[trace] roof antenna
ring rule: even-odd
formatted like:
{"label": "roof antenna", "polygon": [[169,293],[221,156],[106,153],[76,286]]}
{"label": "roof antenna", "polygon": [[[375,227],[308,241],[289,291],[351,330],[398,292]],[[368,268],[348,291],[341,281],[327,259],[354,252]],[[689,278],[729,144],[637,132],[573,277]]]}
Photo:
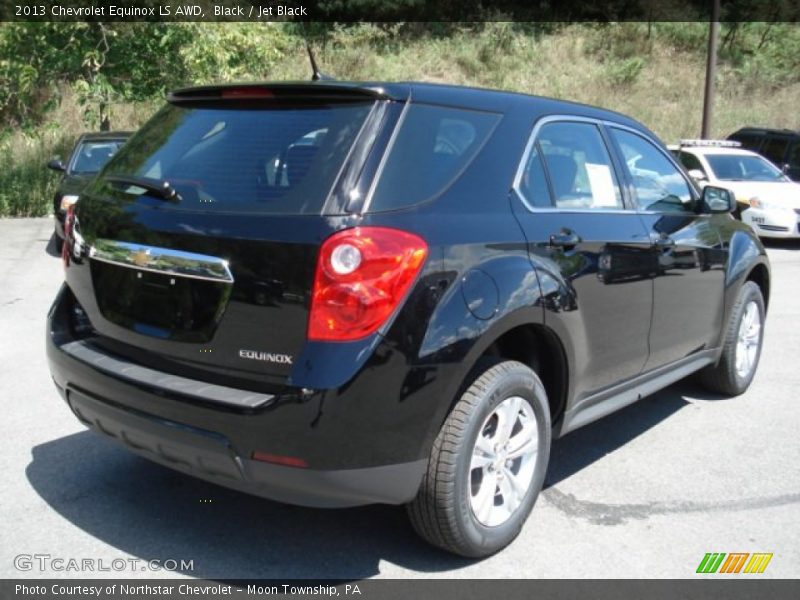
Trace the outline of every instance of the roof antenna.
{"label": "roof antenna", "polygon": [[312,81],[317,81],[323,79],[327,79],[319,70],[313,51],[309,43],[306,41],[306,47],[307,51],[310,61],[312,69]]}
{"label": "roof antenna", "polygon": [[328,80],[332,80],[333,78],[321,72],[318,67],[313,50],[309,41],[308,33],[306,23],[302,21],[303,30],[306,44],[306,48],[310,61],[312,69],[312,81]]}

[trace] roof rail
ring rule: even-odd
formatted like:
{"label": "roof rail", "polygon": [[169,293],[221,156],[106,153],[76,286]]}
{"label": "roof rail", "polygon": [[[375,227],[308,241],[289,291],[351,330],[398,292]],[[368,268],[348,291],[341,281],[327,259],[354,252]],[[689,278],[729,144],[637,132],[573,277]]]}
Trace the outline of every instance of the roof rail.
{"label": "roof rail", "polygon": [[680,147],[694,146],[695,147],[721,147],[738,148],[742,146],[741,142],[729,140],[718,140],[696,139],[680,139]]}

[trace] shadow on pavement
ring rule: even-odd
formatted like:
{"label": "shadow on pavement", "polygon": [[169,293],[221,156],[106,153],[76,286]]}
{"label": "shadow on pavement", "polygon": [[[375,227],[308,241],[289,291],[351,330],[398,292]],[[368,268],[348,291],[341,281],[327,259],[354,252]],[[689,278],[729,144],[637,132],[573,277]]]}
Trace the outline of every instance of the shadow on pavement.
{"label": "shadow on pavement", "polygon": [[800,250],[800,240],[796,239],[765,238],[764,238],[761,238],[763,245],[768,249]]}
{"label": "shadow on pavement", "polygon": [[58,239],[54,231],[51,236],[46,245],[45,250],[48,255],[55,257],[61,257],[61,251],[59,250],[57,245]]}
{"label": "shadow on pavement", "polygon": [[[467,566],[472,563],[431,548],[414,534],[402,507],[376,506],[334,510],[309,509],[280,504],[223,488],[173,471],[132,455],[112,442],[86,431],[35,446],[25,474],[35,490],[55,511],[88,534],[124,552],[146,560],[159,559],[194,560],[194,569],[185,571],[187,575],[205,578],[322,578],[357,579],[379,574],[381,559],[422,573],[437,573]],[[683,395],[698,397],[698,389],[691,383],[681,383],[555,441],[546,486],[553,486],[644,433],[688,404]]]}
{"label": "shadow on pavement", "polygon": [[36,446],[25,473],[33,488],[55,511],[88,534],[128,554],[147,560],[159,559],[194,560],[193,569],[183,573],[200,578],[318,578],[359,579],[379,574],[382,559],[419,572],[437,572],[462,567],[472,563],[431,548],[416,536],[408,522],[403,508],[378,505],[352,509],[322,510],[284,505],[223,488],[170,470],[136,456],[87,430]]}
{"label": "shadow on pavement", "polygon": [[694,398],[710,399],[692,383],[681,382],[564,436],[553,444],[545,489],[559,483],[636,438],[689,404],[683,395],[689,395]]}

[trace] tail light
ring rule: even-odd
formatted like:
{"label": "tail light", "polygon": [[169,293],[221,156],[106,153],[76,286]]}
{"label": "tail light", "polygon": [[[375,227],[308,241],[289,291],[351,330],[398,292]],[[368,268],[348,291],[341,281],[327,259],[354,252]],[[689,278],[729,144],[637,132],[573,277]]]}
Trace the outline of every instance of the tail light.
{"label": "tail light", "polygon": [[427,256],[427,245],[424,240],[414,234],[394,229],[378,227],[360,227],[339,232],[331,236],[322,244],[317,264],[309,318],[308,339],[320,341],[350,341],[363,338],[375,332],[388,320],[405,296],[418,274]]}
{"label": "tail light", "polygon": [[222,98],[227,99],[270,99],[274,98],[274,94],[269,89],[258,87],[238,87],[236,88],[227,88],[222,90],[221,93]]}

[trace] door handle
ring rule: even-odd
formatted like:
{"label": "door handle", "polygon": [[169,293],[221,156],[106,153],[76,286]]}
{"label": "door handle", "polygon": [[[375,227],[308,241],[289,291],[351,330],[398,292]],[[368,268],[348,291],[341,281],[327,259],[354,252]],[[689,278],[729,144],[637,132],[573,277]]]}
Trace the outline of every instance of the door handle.
{"label": "door handle", "polygon": [[661,235],[654,239],[654,243],[657,247],[666,249],[674,247],[676,243],[674,239],[670,237],[665,234],[661,234]]}
{"label": "door handle", "polygon": [[571,230],[564,229],[557,233],[550,235],[550,246],[557,247],[571,248],[582,242],[582,238]]}

